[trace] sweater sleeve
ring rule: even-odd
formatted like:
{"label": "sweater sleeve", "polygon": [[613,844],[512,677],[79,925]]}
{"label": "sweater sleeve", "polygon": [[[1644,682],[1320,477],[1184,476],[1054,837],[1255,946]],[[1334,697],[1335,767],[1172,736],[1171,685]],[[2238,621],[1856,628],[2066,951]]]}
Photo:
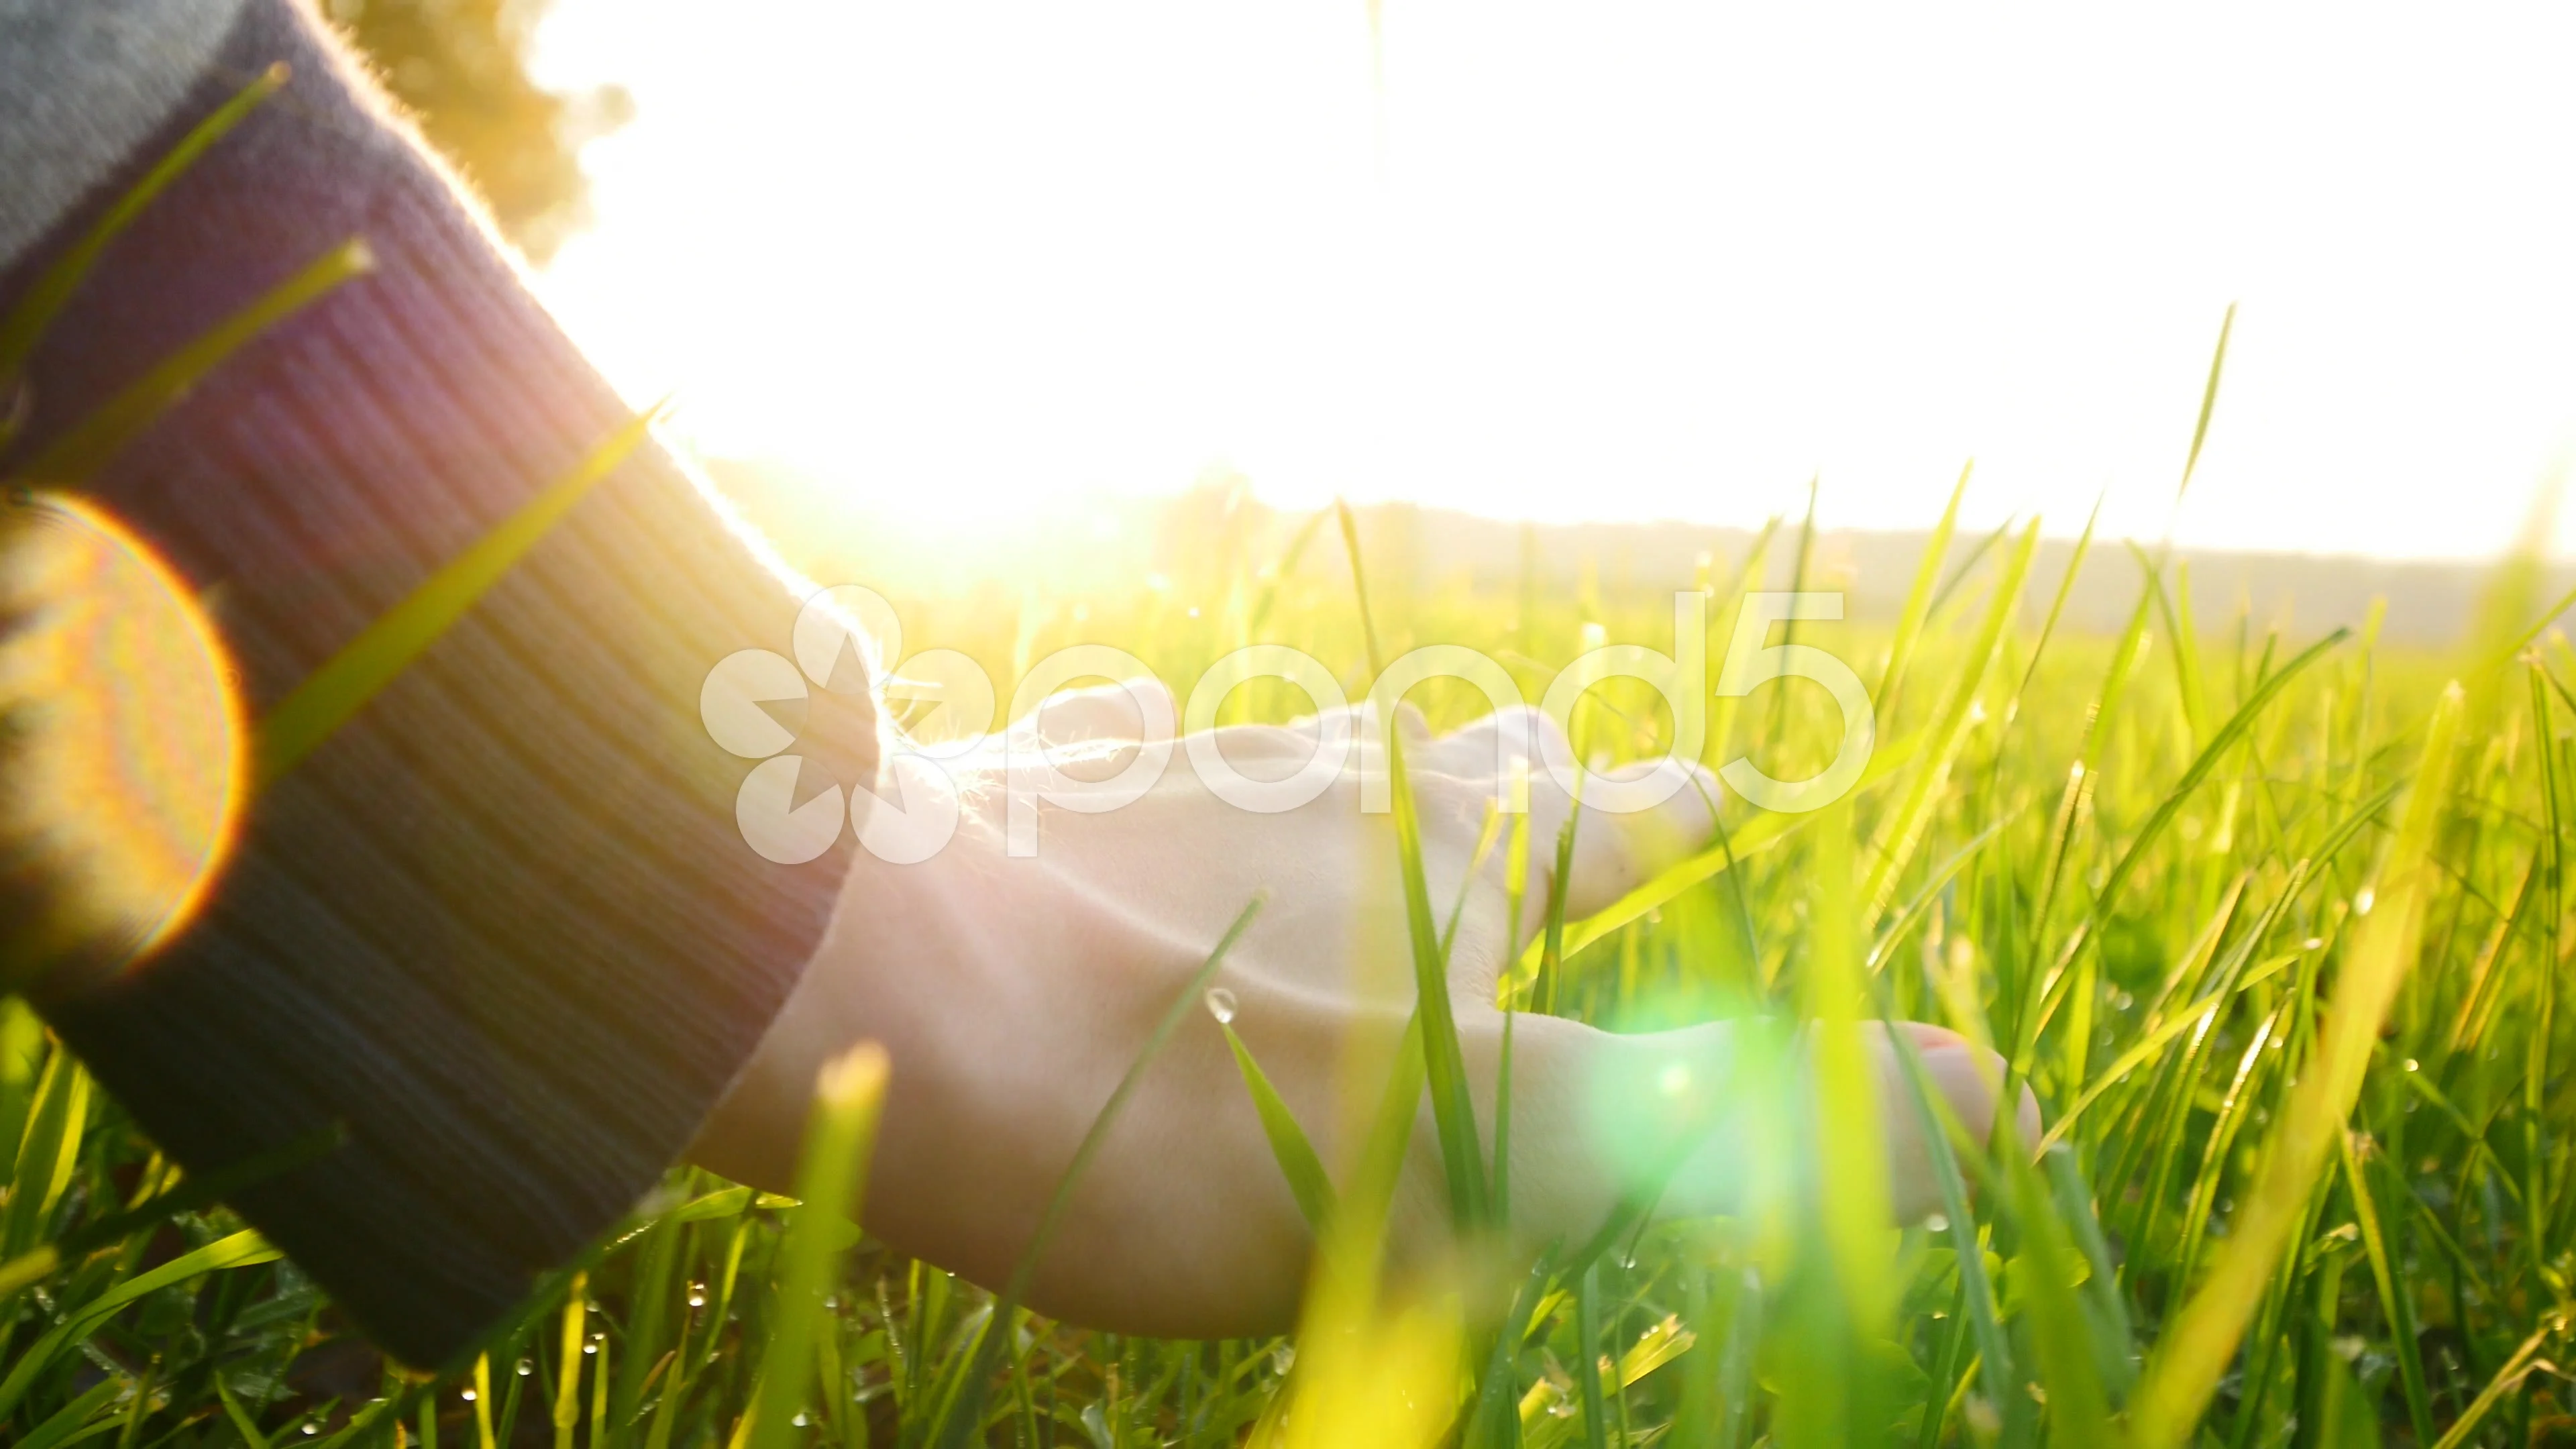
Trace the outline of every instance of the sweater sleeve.
{"label": "sweater sleeve", "polygon": [[[227,864],[190,925],[132,971],[36,997],[51,1023],[130,1113],[190,1172],[204,1175],[340,1125],[343,1148],[240,1193],[234,1204],[399,1359],[446,1363],[654,1184],[745,1063],[829,924],[850,845],[794,867],[761,859],[736,826],[736,795],[750,766],[712,743],[698,719],[701,684],[727,653],[786,644],[800,594],[680,465],[650,447],[619,466],[396,680],[300,764],[249,802]],[[33,6],[0,0],[0,48],[31,55],[33,28],[113,14],[133,61],[104,89],[77,65],[0,84],[49,92],[0,107],[0,127],[48,127],[110,157],[77,187],[78,154],[45,171],[64,209],[28,225],[36,171],[0,223],[0,315],[189,129],[275,62],[289,83],[205,153],[112,244],[16,379],[25,424],[0,457],[5,477],[160,361],[350,237],[364,238],[377,264],[236,352],[79,487],[213,604],[248,717],[255,720],[376,619],[615,431],[629,415],[535,302],[486,228],[319,24],[293,0]],[[92,123],[105,101],[162,108],[148,124]],[[874,771],[865,745],[843,755],[853,776]]]}

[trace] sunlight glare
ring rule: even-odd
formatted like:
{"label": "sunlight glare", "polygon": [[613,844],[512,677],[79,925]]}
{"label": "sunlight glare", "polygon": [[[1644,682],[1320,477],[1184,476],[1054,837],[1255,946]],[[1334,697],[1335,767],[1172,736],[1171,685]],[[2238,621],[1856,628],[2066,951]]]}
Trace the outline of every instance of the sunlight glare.
{"label": "sunlight glare", "polygon": [[2221,312],[2242,302],[2222,407],[2178,534],[2187,543],[2423,556],[2488,554],[2513,535],[2576,410],[2576,286],[2564,257],[2562,67],[2576,13],[2528,7],[2445,14],[2191,7],[2125,14],[2016,5],[1802,9],[1610,5],[1566,9],[1387,0],[1381,94],[1364,6],[852,7],[780,0],[712,13],[666,0],[560,0],[540,56],[551,79],[630,84],[640,118],[588,152],[600,221],[552,266],[547,297],[626,389],[684,388],[684,427],[711,453],[783,458],[878,507],[996,522],[1081,489],[1164,494],[1223,464],[1281,505],[1393,496],[1507,516],[1759,522],[1822,470],[1827,523],[1927,527],[1964,458],[1980,460],[1968,526],[2034,507],[2069,534],[2106,486],[2113,532],[2163,535]]}

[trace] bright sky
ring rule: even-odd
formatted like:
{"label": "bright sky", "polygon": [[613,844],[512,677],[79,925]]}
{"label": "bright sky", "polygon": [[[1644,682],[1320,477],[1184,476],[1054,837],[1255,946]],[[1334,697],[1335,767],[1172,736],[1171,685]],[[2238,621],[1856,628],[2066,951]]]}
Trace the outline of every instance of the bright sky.
{"label": "bright sky", "polygon": [[565,321],[633,396],[683,390],[683,427],[709,452],[781,456],[846,488],[935,510],[1013,510],[1076,490],[1168,491],[1229,465],[1275,503],[1400,496],[1502,516],[1759,522],[1821,469],[1828,522],[1881,528],[1930,524],[1963,459],[1978,458],[1974,522],[2033,507],[2070,534],[2105,487],[2112,530],[2162,535],[2221,313],[2241,303],[2219,415],[2177,534],[2186,543],[2426,556],[2484,555],[2508,541],[2576,433],[2576,7],[2312,7],[1511,5],[1385,0],[1379,82],[1365,3],[850,4],[819,0],[558,0],[539,59],[548,80],[628,84],[640,118],[588,152],[600,225],[564,249],[543,284]]}

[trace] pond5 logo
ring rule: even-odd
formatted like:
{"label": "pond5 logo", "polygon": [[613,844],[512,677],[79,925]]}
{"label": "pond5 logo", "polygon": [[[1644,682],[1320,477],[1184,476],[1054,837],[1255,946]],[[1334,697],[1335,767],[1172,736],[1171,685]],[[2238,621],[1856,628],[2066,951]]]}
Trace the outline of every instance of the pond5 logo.
{"label": "pond5 logo", "polygon": [[[904,656],[900,621],[881,594],[848,584],[815,595],[797,617],[789,655],[751,648],[719,660],[701,687],[701,721],[718,746],[758,763],[741,782],[735,808],[743,839],[764,858],[791,865],[816,859],[836,845],[846,821],[870,853],[897,865],[929,860],[955,836],[962,819],[960,776],[977,788],[979,802],[998,796],[1005,855],[1036,855],[1041,805],[1087,814],[1115,810],[1144,797],[1179,752],[1210,795],[1242,809],[1271,814],[1305,807],[1353,769],[1362,814],[1387,814],[1393,801],[1384,730],[1410,691],[1437,677],[1473,685],[1491,706],[1497,783],[1535,767],[1588,809],[1622,813],[1653,809],[1702,776],[1711,698],[1743,698],[1765,683],[1796,678],[1824,687],[1842,715],[1842,739],[1831,764],[1810,779],[1775,780],[1742,755],[1717,764],[1715,780],[1757,808],[1795,814],[1839,800],[1857,783],[1875,746],[1874,706],[1860,680],[1840,659],[1811,645],[1767,642],[1773,625],[1843,617],[1840,593],[1748,593],[1710,690],[1705,593],[1674,593],[1671,653],[1599,639],[1553,676],[1534,711],[1510,669],[1465,646],[1425,644],[1387,663],[1354,705],[1331,668],[1288,646],[1253,643],[1213,662],[1184,697],[1154,681],[1141,658],[1102,644],[1073,644],[1028,665],[1015,687],[1007,729],[994,733],[994,685],[970,656],[941,648]],[[1285,777],[1256,779],[1239,774],[1218,745],[1220,708],[1233,690],[1259,677],[1288,681],[1309,696],[1316,725],[1314,755]],[[1059,767],[1042,713],[1058,692],[1093,677],[1126,691],[1136,719],[1133,757],[1109,779],[1074,776]],[[1574,714],[1590,691],[1613,678],[1642,682],[1662,698],[1673,724],[1663,755],[1603,770],[1573,759]],[[883,728],[870,695],[889,704],[909,699],[949,713],[939,727]],[[1515,791],[1501,809],[1526,809]]]}
{"label": "pond5 logo", "polygon": [[836,845],[846,821],[871,853],[898,865],[928,859],[952,838],[961,815],[957,785],[945,763],[960,747],[918,746],[896,731],[880,730],[870,682],[886,701],[928,697],[988,720],[992,710],[991,688],[972,661],[954,651],[930,650],[905,661],[909,678],[890,678],[885,662],[901,658],[902,628],[891,606],[873,590],[848,584],[817,593],[800,611],[791,638],[792,659],[766,649],[741,650],[718,661],[702,684],[699,714],[710,739],[732,754],[758,761],[737,791],[736,818],[742,837],[760,856],[785,865],[813,861]]}

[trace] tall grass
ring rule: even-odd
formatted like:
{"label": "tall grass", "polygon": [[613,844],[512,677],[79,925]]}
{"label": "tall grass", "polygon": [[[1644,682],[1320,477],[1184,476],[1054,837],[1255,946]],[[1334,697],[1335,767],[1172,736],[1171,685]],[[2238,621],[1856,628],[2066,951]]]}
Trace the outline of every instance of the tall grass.
{"label": "tall grass", "polygon": [[[2136,625],[2122,638],[2041,635],[2053,579],[2029,579],[2027,538],[1980,551],[1971,576],[1916,612],[1876,770],[1845,805],[1805,818],[1728,808],[1726,837],[1594,920],[1552,923],[1510,986],[1515,1003],[1631,1030],[1696,1020],[1933,1019],[1999,1045],[2048,1108],[2044,1159],[1962,1135],[1927,1091],[1890,1103],[1821,1091],[1829,1118],[1900,1112],[1942,1126],[1943,1222],[1896,1231],[1877,1226],[1864,1156],[1829,1151],[1800,1188],[1736,1219],[1666,1222],[1641,1213],[1587,1262],[1580,1243],[1463,1300],[1496,1305],[1474,1322],[1433,1301],[1361,1297],[1363,1315],[1278,1342],[1176,1344],[1081,1332],[860,1239],[814,1301],[815,1252],[793,1206],[686,1171],[481,1355],[435,1383],[406,1380],[370,1357],[306,1280],[171,1169],[15,1004],[0,1035],[0,1133],[17,1144],[5,1198],[0,1423],[16,1443],[497,1442],[897,1444],[945,1442],[1068,1444],[1365,1443],[1372,1404],[1430,1404],[1388,1431],[1493,1444],[2526,1444],[2563,1430],[2557,1378],[2576,1229],[2557,986],[2565,935],[2571,654],[2517,615],[2452,659],[2392,655],[2364,636],[2280,640],[2241,618],[2183,650],[2168,631],[2189,605],[2142,572]],[[993,619],[991,603],[928,602],[906,632],[975,648],[995,672],[1078,636],[1127,646],[1181,679],[1261,626],[1366,680],[1367,642],[1347,573],[1320,552],[1191,619],[1160,590]],[[1398,591],[1370,578],[1381,651],[1439,639],[1485,645],[1531,688],[1595,635],[1657,644],[1653,590],[1522,612],[1463,585]],[[1794,776],[1840,721],[1802,685],[1733,715],[1708,748]],[[1319,1232],[1344,1208],[1246,1050],[1244,1079]],[[1664,725],[1617,696],[1587,725],[1590,746],[1623,755],[1652,749]],[[1894,673],[1897,636],[1810,622],[1805,636],[1875,673]],[[1508,1213],[1508,1181],[1467,1142],[1462,1223]],[[1411,948],[1441,959],[1447,906],[1400,876],[1384,888],[1416,897]],[[1513,829],[1488,847],[1543,861],[1567,844]],[[1417,699],[1444,725],[1473,707],[1431,686]],[[807,1422],[759,1423],[764,1391]]]}
{"label": "tall grass", "polygon": [[[1551,858],[1544,929],[1503,979],[1503,1005],[1630,1030],[1731,1018],[1753,1058],[1811,1040],[1814,1085],[1797,1110],[1747,1124],[1747,1207],[1733,1218],[1662,1221],[1648,1196],[1531,1265],[1490,1250],[1511,1215],[1509,1092],[1497,1094],[1489,1165],[1444,992],[1457,914],[1429,894],[1397,740],[1389,893],[1420,998],[1354,1178],[1337,1186],[1215,997],[1199,1003],[1224,947],[1174,1003],[1093,1136],[1178,1030],[1220,1031],[1319,1248],[1305,1325],[1278,1341],[1174,1344],[1071,1329],[867,1240],[837,1221],[860,1169],[883,1066],[858,1057],[827,1075],[801,1204],[682,1170],[463,1361],[423,1379],[380,1362],[303,1276],[218,1204],[233,1179],[186,1182],[16,1002],[1,1004],[0,1437],[24,1447],[279,1444],[834,1445],[1639,1445],[2519,1445],[2576,1440],[2559,1373],[2576,1270],[2576,1152],[2560,1064],[2576,660],[2514,564],[2455,658],[2382,651],[2374,618],[2312,637],[2195,616],[2186,563],[2135,548],[2137,607],[2117,638],[2061,633],[2066,581],[2034,578],[2035,521],[1954,550],[1957,490],[1892,631],[1810,622],[1801,633],[1877,681],[1878,755],[1851,797],[1811,816],[1768,815],[1729,801],[1715,842],[1588,919],[1567,919],[1562,879],[1575,842],[1493,820],[1515,907]],[[1102,597],[914,601],[905,636],[972,652],[1004,688],[1053,646],[1121,644],[1179,681],[1254,639],[1290,644],[1342,667],[1357,698],[1389,655],[1429,641],[1483,647],[1536,698],[1552,669],[1604,639],[1659,645],[1672,587],[1701,586],[1715,639],[1774,574],[1825,587],[1811,510],[1792,550],[1765,528],[1746,558],[1566,599],[1480,588],[1372,566],[1358,519],[1341,514],[1347,572],[1312,551],[1320,516],[1254,551],[1238,518],[1203,543],[1220,576]],[[426,644],[636,440],[639,423],[369,634],[263,725],[260,778],[289,768]],[[1876,1019],[1939,1021],[2003,1053],[2002,1090],[2028,1083],[2047,1107],[2042,1142],[1964,1131],[1906,1049],[1898,1098],[1872,1093],[1854,1035]],[[1393,1171],[1428,1093],[1463,1253],[1447,1283],[1387,1283],[1375,1260]],[[56,447],[45,482],[73,482],[224,352],[367,264],[353,241]],[[1821,768],[1843,723],[1821,692],[1778,683],[1710,711],[1707,763],[1748,756],[1782,779]],[[1930,1224],[1890,1229],[1876,1131],[1888,1119],[1925,1133],[1943,1212]],[[1587,754],[1653,754],[1672,723],[1613,683],[1578,722]],[[112,226],[0,327],[0,362],[22,358]],[[266,76],[183,146],[179,167],[276,86]],[[1445,725],[1483,705],[1436,682],[1414,700]],[[1278,713],[1280,694],[1240,690],[1229,719]],[[817,576],[865,578],[863,559],[802,559]],[[280,1171],[328,1140],[241,1169]]]}

